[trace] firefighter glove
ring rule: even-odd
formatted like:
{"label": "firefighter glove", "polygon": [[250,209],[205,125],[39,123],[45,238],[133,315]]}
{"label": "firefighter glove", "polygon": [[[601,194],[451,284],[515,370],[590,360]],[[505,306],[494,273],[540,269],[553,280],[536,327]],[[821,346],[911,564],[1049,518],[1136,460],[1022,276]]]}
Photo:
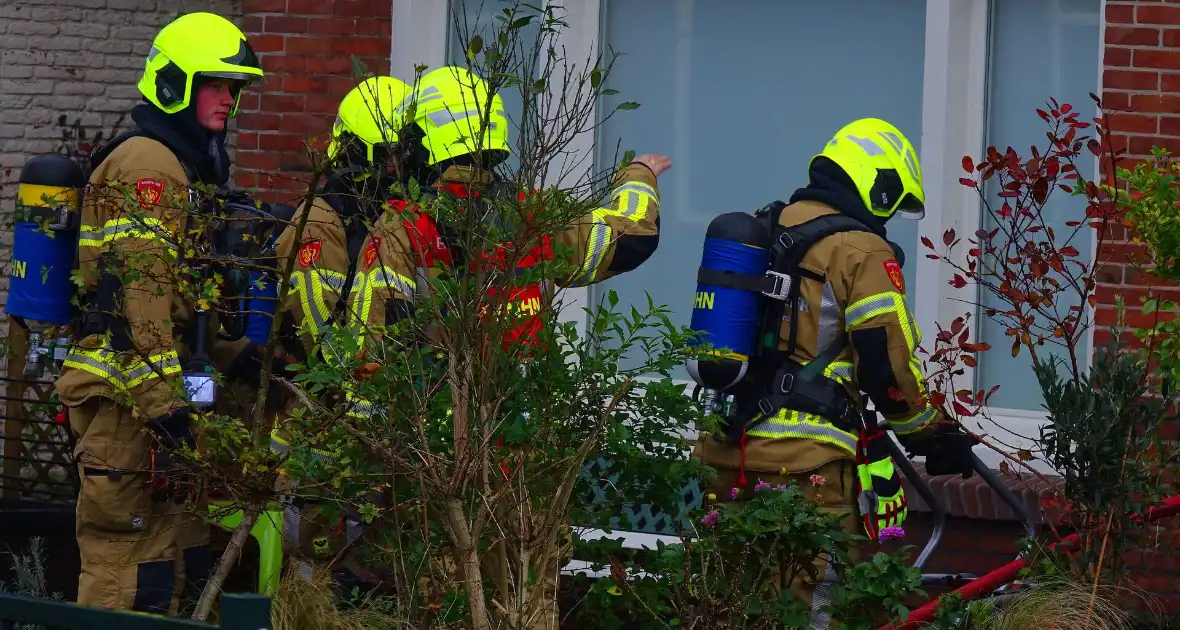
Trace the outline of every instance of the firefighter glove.
{"label": "firefighter glove", "polygon": [[974,473],[972,453],[972,447],[979,443],[977,439],[955,427],[945,432],[930,438],[925,450],[925,468],[927,473],[933,476],[955,474],[959,474],[965,479],[970,478]]}
{"label": "firefighter glove", "polygon": [[869,426],[863,431],[858,441],[857,460],[857,475],[858,487],[857,504],[866,533],[871,540],[878,541],[880,532],[887,527],[901,527],[906,519],[908,511],[904,489],[885,440],[892,439],[883,431]]}

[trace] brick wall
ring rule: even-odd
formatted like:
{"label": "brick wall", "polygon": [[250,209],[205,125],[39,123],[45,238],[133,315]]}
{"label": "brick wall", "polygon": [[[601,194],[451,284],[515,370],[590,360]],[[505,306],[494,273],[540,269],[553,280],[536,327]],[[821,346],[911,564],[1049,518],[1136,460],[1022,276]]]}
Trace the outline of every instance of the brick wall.
{"label": "brick wall", "polygon": [[[1149,156],[1152,146],[1160,146],[1180,155],[1180,4],[1171,0],[1164,2],[1157,0],[1124,1],[1108,0],[1106,4],[1106,24],[1102,82],[1104,107],[1119,112],[1111,116],[1110,125],[1117,134],[1116,145],[1126,149],[1128,157],[1134,159]],[[1122,294],[1130,307],[1138,304],[1138,298],[1146,293],[1147,280],[1129,265],[1143,249],[1128,241],[1124,230],[1117,228],[1109,235],[1110,240],[1099,254],[1099,260],[1106,261],[1099,273],[1097,324],[1102,327],[1095,331],[1095,345],[1100,346],[1110,337],[1105,327],[1114,322],[1114,295]],[[1163,292],[1171,299],[1180,299],[1180,290],[1167,288]],[[1128,309],[1129,324],[1141,323],[1134,318],[1137,314]]]}
{"label": "brick wall", "polygon": [[267,201],[287,201],[300,195],[309,169],[304,147],[309,138],[322,147],[322,139],[329,131],[341,98],[359,81],[352,74],[351,56],[355,56],[371,73],[388,74],[389,66],[392,3],[388,0],[244,0],[244,27],[267,75],[265,85],[244,95],[237,123],[239,149],[236,161],[235,180],[239,186],[255,189]]}
{"label": "brick wall", "polygon": [[[0,217],[10,217],[21,166],[32,156],[53,152],[67,152],[80,141],[92,140],[100,131],[107,139],[122,119],[124,128],[131,123],[126,114],[142,98],[136,87],[152,40],[162,26],[183,13],[209,10],[241,23],[241,0],[0,0],[0,213]],[[11,233],[0,229],[0,305],[6,302]],[[7,336],[7,315],[0,311],[0,334]]]}

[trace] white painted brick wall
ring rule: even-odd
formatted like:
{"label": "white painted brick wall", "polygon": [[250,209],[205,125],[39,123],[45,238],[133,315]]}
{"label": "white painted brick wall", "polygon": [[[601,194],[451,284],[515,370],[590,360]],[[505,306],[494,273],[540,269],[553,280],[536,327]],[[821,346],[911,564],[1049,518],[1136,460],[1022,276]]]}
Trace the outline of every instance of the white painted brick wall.
{"label": "white painted brick wall", "polygon": [[[163,25],[184,12],[207,11],[226,16],[240,24],[241,0],[0,0],[0,188],[0,277],[0,304],[5,303],[11,238],[7,231],[21,166],[31,156],[63,150],[63,127],[81,126],[89,140],[101,129],[107,138],[117,120],[141,100],[136,87],[151,40]],[[0,338],[6,337],[6,317],[0,312]]]}

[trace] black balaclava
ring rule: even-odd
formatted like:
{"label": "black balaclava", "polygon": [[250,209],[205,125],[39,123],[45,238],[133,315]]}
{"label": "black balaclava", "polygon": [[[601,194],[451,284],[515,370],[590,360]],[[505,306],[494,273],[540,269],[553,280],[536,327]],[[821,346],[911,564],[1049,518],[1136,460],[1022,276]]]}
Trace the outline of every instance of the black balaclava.
{"label": "black balaclava", "polygon": [[841,213],[862,223],[888,242],[901,266],[905,263],[904,252],[900,246],[888,240],[886,229],[886,220],[871,213],[864,203],[855,185],[847,173],[834,162],[828,158],[821,156],[814,160],[809,170],[809,186],[799,189],[790,197],[789,204],[801,201],[815,201],[829,205]]}
{"label": "black balaclava", "polygon": [[191,101],[186,108],[174,114],[168,114],[149,103],[137,105],[131,112],[132,118],[141,129],[167,146],[186,164],[195,170],[198,180],[202,183],[220,187],[228,183],[230,161],[225,147],[226,131],[212,132],[201,126],[197,118],[197,91],[207,80],[198,76],[193,79]]}

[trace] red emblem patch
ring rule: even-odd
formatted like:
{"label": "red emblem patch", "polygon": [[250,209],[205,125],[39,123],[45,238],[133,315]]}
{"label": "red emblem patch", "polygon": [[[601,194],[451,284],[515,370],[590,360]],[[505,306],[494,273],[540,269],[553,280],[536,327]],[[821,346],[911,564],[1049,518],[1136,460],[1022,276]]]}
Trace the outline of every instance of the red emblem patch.
{"label": "red emblem patch", "polygon": [[141,178],[136,183],[136,191],[137,197],[144,206],[155,205],[161,201],[163,195],[164,187],[163,182],[157,179],[147,178]]}
{"label": "red emblem patch", "polygon": [[319,259],[321,252],[321,243],[318,239],[307,243],[299,250],[297,258],[301,266],[305,267],[309,267]]}
{"label": "red emblem patch", "polygon": [[900,292],[905,293],[905,288],[904,281],[900,264],[895,258],[884,261],[883,265],[891,282]]}
{"label": "red emblem patch", "polygon": [[378,255],[378,251],[382,240],[376,236],[372,236],[369,241],[366,250],[364,259],[366,268],[371,267]]}

